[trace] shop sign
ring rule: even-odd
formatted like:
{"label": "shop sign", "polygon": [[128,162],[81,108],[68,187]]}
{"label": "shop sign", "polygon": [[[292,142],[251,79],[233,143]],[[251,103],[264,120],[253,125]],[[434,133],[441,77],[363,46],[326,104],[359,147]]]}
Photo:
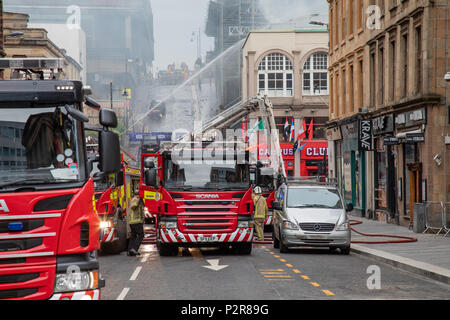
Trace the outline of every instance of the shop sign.
{"label": "shop sign", "polygon": [[[288,157],[286,158],[292,157],[293,159],[294,155],[292,145],[288,144],[283,144],[285,145],[280,145],[280,147],[283,158]],[[262,157],[270,157],[271,155],[271,154],[270,150],[266,147],[260,147],[259,150],[259,156]]]}
{"label": "shop sign", "polygon": [[421,109],[414,110],[399,114],[395,117],[395,124],[396,128],[403,128],[408,127],[415,126],[426,123],[426,113],[425,108],[421,108]]}
{"label": "shop sign", "polygon": [[359,122],[358,139],[358,149],[361,151],[369,151],[373,150],[372,133],[372,121],[370,120],[360,120]]}
{"label": "shop sign", "polygon": [[394,130],[394,119],[393,114],[389,114],[391,115],[385,115],[372,119],[373,131],[373,135],[378,135],[386,133],[393,132]]}
{"label": "shop sign", "polygon": [[306,151],[305,152],[307,157],[319,157],[328,156],[328,147],[306,147]]}
{"label": "shop sign", "polygon": [[341,126],[342,136],[344,140],[357,139],[358,137],[358,121],[355,121]]}
{"label": "shop sign", "polygon": [[412,143],[425,142],[424,133],[409,133],[411,134],[406,134],[405,141],[405,143]]}
{"label": "shop sign", "polygon": [[327,140],[329,141],[333,141],[340,140],[342,139],[341,128],[339,127],[333,127],[335,128],[331,128],[326,131]]}
{"label": "shop sign", "polygon": [[383,137],[383,144],[386,145],[396,145],[400,144],[400,140],[394,136],[385,136],[387,137]]}

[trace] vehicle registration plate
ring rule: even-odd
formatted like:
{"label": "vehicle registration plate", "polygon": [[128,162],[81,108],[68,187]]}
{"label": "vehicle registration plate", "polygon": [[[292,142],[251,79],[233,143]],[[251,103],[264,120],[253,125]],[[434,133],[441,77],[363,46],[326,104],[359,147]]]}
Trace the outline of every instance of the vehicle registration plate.
{"label": "vehicle registration plate", "polygon": [[219,240],[220,239],[216,236],[199,236],[197,239],[198,242],[215,242]]}
{"label": "vehicle registration plate", "polygon": [[305,238],[310,239],[326,239],[326,236],[321,234],[309,234],[305,236],[307,237]]}

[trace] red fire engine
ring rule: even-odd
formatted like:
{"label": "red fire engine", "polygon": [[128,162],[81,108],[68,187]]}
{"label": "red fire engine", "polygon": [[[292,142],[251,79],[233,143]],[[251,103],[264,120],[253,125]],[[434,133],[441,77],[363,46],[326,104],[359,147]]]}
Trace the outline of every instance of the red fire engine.
{"label": "red fire engine", "polygon": [[[88,119],[83,113],[83,103],[98,108],[98,104],[88,97],[90,89],[78,81],[58,80],[2,80],[0,84],[0,144],[3,151],[0,156],[0,299],[99,299],[104,282],[100,275],[97,254],[99,247],[99,218],[94,208],[94,180],[89,174],[92,162],[88,161],[83,128]],[[107,128],[117,126],[117,116],[110,110],[100,110],[100,122],[103,127],[99,143],[99,169],[105,174],[117,171],[120,166],[120,149],[118,136]],[[43,66],[54,71],[58,69],[60,61],[56,59],[0,59],[0,68],[19,68],[18,74],[33,74]],[[40,73],[41,77],[47,73]]]}
{"label": "red fire engine", "polygon": [[129,225],[127,221],[127,210],[131,202],[132,194],[135,187],[139,188],[140,170],[129,166],[127,162],[123,160],[123,153],[122,155],[122,165],[119,172],[110,175],[103,181],[103,185],[107,186],[106,190],[99,192],[101,194],[96,202],[97,211],[100,217],[100,229],[101,251],[107,253],[119,254],[121,252],[126,250],[127,246],[127,242],[130,237]]}
{"label": "red fire engine", "polygon": [[162,143],[161,149],[152,154],[143,152],[141,158],[142,167],[141,194],[149,211],[156,216],[156,245],[161,255],[175,255],[178,251],[178,247],[197,247],[206,246],[233,247],[243,254],[251,254],[253,235],[253,222],[252,218],[253,208],[252,192],[249,173],[248,154],[244,147],[240,148],[237,143],[217,142],[188,142],[180,143]]}

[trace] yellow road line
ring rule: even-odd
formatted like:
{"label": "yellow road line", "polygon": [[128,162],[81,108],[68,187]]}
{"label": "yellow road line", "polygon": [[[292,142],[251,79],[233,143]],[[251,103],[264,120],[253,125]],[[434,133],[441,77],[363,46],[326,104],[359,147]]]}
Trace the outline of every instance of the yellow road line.
{"label": "yellow road line", "polygon": [[292,268],[294,266],[290,264],[286,264],[286,266]]}
{"label": "yellow road line", "polygon": [[286,262],[286,260],[284,259],[280,259],[281,262]]}
{"label": "yellow road line", "polygon": [[261,272],[261,274],[277,274],[275,275],[286,274],[287,276],[287,273],[283,272]]}
{"label": "yellow road line", "polygon": [[289,275],[264,275],[265,278],[293,278]]}
{"label": "yellow road line", "polygon": [[322,290],[322,292],[323,292],[327,295],[332,296],[335,294],[328,290]]}
{"label": "yellow road line", "polygon": [[285,270],[282,269],[259,269],[259,271],[263,272],[266,271],[270,271],[268,272],[273,271],[279,271],[280,272]]}
{"label": "yellow road line", "polygon": [[280,258],[280,256],[276,255],[273,256],[276,258]]}
{"label": "yellow road line", "polygon": [[317,283],[315,282],[311,282],[309,283],[315,287],[319,287],[321,286]]}
{"label": "yellow road line", "polygon": [[293,272],[297,273],[301,273],[301,271],[297,269],[293,269]]}
{"label": "yellow road line", "polygon": [[309,280],[311,278],[307,277],[309,276],[303,275],[301,277],[306,280]]}
{"label": "yellow road line", "polygon": [[270,281],[293,281],[296,279],[290,278],[285,278],[271,279],[269,278],[265,280]]}

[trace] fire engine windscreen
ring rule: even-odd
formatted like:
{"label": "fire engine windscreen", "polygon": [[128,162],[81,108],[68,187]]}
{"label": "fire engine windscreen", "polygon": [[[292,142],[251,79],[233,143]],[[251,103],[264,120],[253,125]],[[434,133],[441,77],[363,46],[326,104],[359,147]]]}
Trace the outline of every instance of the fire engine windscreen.
{"label": "fire engine windscreen", "polygon": [[11,185],[22,185],[73,182],[83,181],[85,177],[85,164],[82,141],[82,125],[68,114],[66,108],[62,107],[6,108],[0,108],[0,187],[4,187]]}
{"label": "fire engine windscreen", "polygon": [[205,162],[200,164],[192,162],[178,162],[176,163],[171,160],[167,160],[165,167],[165,188],[169,190],[200,190],[204,189],[211,190],[247,190],[250,186],[250,182],[249,165],[224,162],[220,164],[209,164]]}

